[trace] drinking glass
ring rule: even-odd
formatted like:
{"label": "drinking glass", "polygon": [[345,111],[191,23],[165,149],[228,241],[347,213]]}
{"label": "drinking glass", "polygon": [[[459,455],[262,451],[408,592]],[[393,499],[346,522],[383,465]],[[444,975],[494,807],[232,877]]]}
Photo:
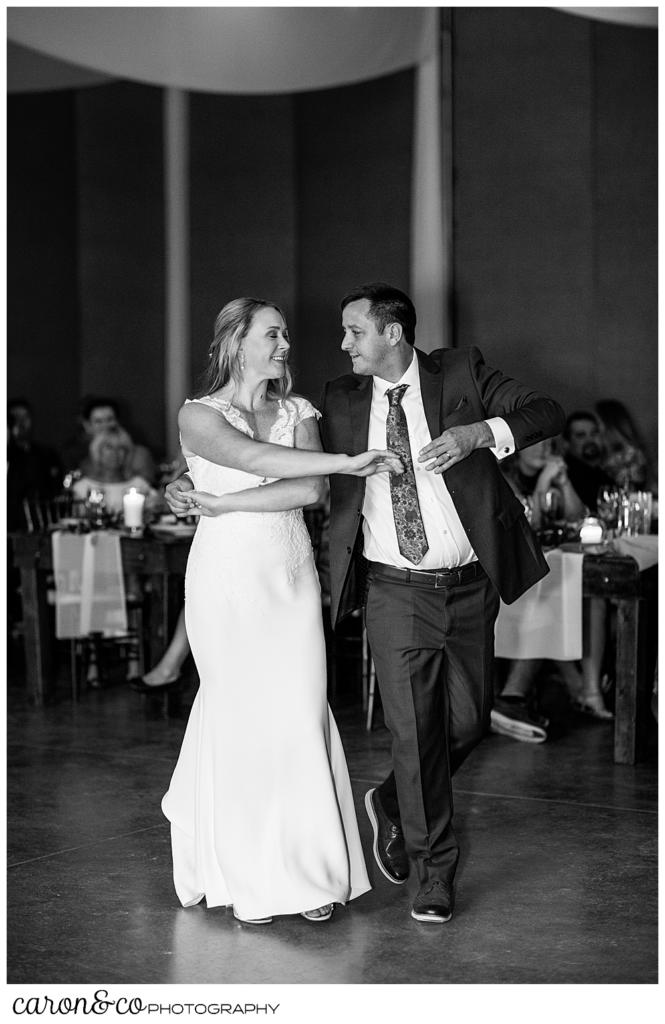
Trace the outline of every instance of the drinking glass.
{"label": "drinking glass", "polygon": [[556,489],[550,489],[540,495],[540,507],[542,523],[544,527],[550,526],[556,523],[560,519],[561,513],[561,505],[559,493]]}
{"label": "drinking glass", "polygon": [[607,537],[611,537],[619,528],[623,494],[619,488],[611,485],[600,486],[597,497],[597,511],[598,517],[604,525]]}
{"label": "drinking glass", "polygon": [[635,512],[636,525],[638,534],[650,534],[651,530],[653,509],[653,496],[651,492],[645,491],[640,491],[630,495],[636,505]]}
{"label": "drinking glass", "polygon": [[633,491],[623,496],[619,532],[625,535],[632,536],[651,533],[653,498],[651,492]]}
{"label": "drinking glass", "polygon": [[90,527],[94,529],[103,529],[106,524],[107,518],[105,495],[103,489],[93,488],[88,493],[86,504],[87,516]]}

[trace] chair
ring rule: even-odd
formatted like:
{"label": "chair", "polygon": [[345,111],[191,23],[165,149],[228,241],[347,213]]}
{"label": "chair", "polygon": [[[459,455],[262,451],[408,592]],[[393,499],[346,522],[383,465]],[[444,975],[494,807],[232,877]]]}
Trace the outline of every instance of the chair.
{"label": "chair", "polygon": [[84,684],[94,689],[102,687],[117,676],[120,668],[121,679],[125,679],[131,676],[142,675],[144,671],[143,618],[141,604],[128,601],[127,613],[128,617],[128,628],[126,632],[113,635],[105,635],[100,631],[95,631],[83,636],[70,639],[70,672],[72,701],[78,702]]}
{"label": "chair", "polygon": [[43,498],[27,497],[22,499],[22,507],[26,532],[31,533],[47,532],[50,530],[55,529],[62,520],[73,515],[80,515],[83,503],[75,499],[71,495],[65,493],[52,498]]}
{"label": "chair", "polygon": [[126,675],[143,674],[143,644],[142,595],[125,593],[119,535],[104,531],[78,535],[55,530],[52,537],[55,590],[53,596],[56,609],[56,637],[70,641],[70,657],[72,700],[78,700],[83,679],[91,686],[99,686],[114,662],[126,662]]}

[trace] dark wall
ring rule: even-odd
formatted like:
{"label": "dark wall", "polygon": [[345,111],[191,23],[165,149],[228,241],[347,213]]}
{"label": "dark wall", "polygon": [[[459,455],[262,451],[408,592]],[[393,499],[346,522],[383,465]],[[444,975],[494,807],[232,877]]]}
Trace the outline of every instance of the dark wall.
{"label": "dark wall", "polygon": [[296,99],[297,237],[298,314],[295,327],[296,388],[316,401],[325,380],[350,370],[349,358],[340,352],[341,334],[339,300],[356,285],[380,278],[409,291],[410,233],[410,191],[413,115],[413,73],[409,71],[356,86],[298,95]]}
{"label": "dark wall", "polygon": [[656,88],[658,77],[656,34],[634,29],[622,32],[617,26],[596,25],[592,35],[595,75],[596,130],[594,143],[597,190],[594,206],[597,251],[594,296],[595,303],[597,387],[601,395],[626,401],[650,443],[653,454],[656,450],[657,410],[658,266],[657,150],[658,128]]}
{"label": "dark wall", "polygon": [[48,443],[59,445],[72,428],[80,387],[79,330],[77,296],[77,242],[76,131],[74,95],[69,92],[12,97],[8,105],[7,130],[8,159],[7,166],[7,327],[8,397],[23,396],[34,404],[36,437]]}
{"label": "dark wall", "polygon": [[119,82],[77,92],[79,301],[81,322],[80,383],[82,393],[117,396],[122,402],[123,421],[137,441],[150,442],[159,452],[163,444],[164,416],[164,235],[162,93],[159,89]]}
{"label": "dark wall", "polygon": [[[293,357],[297,390],[317,398],[325,378],[348,370],[348,360],[340,353],[339,300],[356,283],[381,276],[408,288],[410,177],[413,74],[408,72],[367,84],[295,97],[190,95],[190,385],[197,379],[204,365],[217,311],[231,298],[248,294],[272,298],[284,308],[294,341]],[[29,302],[29,275],[37,270],[40,282],[49,281],[49,265],[19,255],[30,244],[21,211],[38,192],[39,204],[55,212],[68,231],[52,230],[47,257],[56,264],[60,278],[68,264],[62,253],[68,243],[70,279],[57,282],[58,309],[69,302],[70,316],[57,315],[58,342],[47,349],[44,380],[68,384],[65,410],[62,387],[49,387],[43,402],[50,417],[56,409],[62,423],[58,443],[71,432],[80,395],[90,393],[119,397],[125,422],[135,436],[160,452],[164,442],[164,247],[162,94],[159,90],[126,82],[56,95],[70,116],[68,136],[53,119],[49,94],[34,97],[34,109],[50,125],[61,164],[68,153],[70,161],[55,180],[29,141],[38,135],[24,115],[24,101],[11,97],[10,105],[23,129],[10,144],[10,162],[23,189],[10,204],[17,223],[12,236],[12,294],[17,312]],[[21,344],[23,333],[16,316],[10,323],[9,378],[32,396],[40,395],[30,384],[34,361]],[[24,187],[41,167],[38,184]],[[387,136],[386,125],[400,126]],[[43,244],[38,221],[35,234]]]}
{"label": "dark wall", "polygon": [[[412,132],[413,74],[409,72],[356,86],[293,96],[262,97],[190,95],[191,343],[193,380],[204,366],[216,313],[228,299],[248,294],[274,299],[285,310],[293,342],[293,362],[296,390],[317,399],[324,379],[348,370],[348,359],[340,353],[339,299],[358,282],[384,276],[408,289],[411,137]],[[387,138],[386,124],[401,126],[399,130]]]}
{"label": "dark wall", "polygon": [[458,345],[479,344],[487,359],[551,392],[569,409],[592,406],[599,397],[622,398],[655,448],[657,413],[656,203],[657,103],[656,32],[616,26],[545,9],[454,8],[453,15],[454,63],[455,264],[456,336]]}
{"label": "dark wall", "polygon": [[272,300],[280,304],[291,323],[295,312],[296,197],[293,134],[293,101],[291,97],[248,97],[190,94],[190,277],[191,369],[195,381],[204,368],[216,315],[224,304],[233,298],[249,295]]}

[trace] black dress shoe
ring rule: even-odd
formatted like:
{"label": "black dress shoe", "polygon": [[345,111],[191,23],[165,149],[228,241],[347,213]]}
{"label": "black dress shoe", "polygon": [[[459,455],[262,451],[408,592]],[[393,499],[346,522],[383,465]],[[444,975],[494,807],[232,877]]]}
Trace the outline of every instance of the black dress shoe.
{"label": "black dress shoe", "polygon": [[426,923],[445,923],[452,918],[453,910],[453,890],[451,885],[438,879],[433,879],[422,884],[417,895],[414,900],[411,915],[415,920]]}
{"label": "black dress shoe", "polygon": [[146,684],[143,677],[136,676],[128,679],[127,681],[131,689],[143,694],[159,694],[181,687],[183,677],[179,676],[175,679],[164,683],[151,685]]}
{"label": "black dress shoe", "polygon": [[374,833],[373,851],[378,867],[387,879],[396,884],[403,884],[407,880],[409,872],[409,861],[405,851],[403,834],[400,826],[393,823],[387,816],[383,810],[377,790],[373,788],[366,793],[365,800],[365,805]]}

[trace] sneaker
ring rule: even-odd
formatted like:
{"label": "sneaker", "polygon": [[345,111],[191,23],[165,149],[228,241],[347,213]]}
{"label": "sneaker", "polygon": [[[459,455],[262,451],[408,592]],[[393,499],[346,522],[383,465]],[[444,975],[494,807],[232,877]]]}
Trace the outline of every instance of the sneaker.
{"label": "sneaker", "polygon": [[545,742],[547,738],[546,729],[550,722],[546,718],[530,713],[525,703],[518,701],[510,701],[498,698],[491,712],[491,731],[523,742],[540,743]]}
{"label": "sneaker", "polygon": [[365,798],[365,804],[367,812],[374,833],[373,852],[377,865],[385,877],[395,884],[404,884],[407,880],[409,873],[409,861],[405,850],[403,833],[401,827],[390,820],[384,812],[376,787],[367,791]]}
{"label": "sneaker", "polygon": [[425,923],[446,923],[452,918],[453,910],[453,890],[450,884],[438,879],[433,880],[422,884],[414,900],[412,908],[411,915],[415,920]]}

